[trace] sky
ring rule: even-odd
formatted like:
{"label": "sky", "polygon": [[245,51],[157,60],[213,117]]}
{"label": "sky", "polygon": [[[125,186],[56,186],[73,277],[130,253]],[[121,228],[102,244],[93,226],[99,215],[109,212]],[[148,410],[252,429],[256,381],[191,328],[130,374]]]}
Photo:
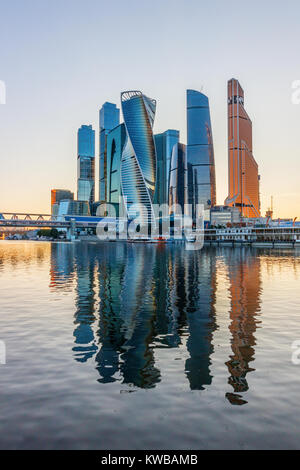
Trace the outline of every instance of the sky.
{"label": "sky", "polygon": [[[263,215],[270,204],[271,194],[274,198],[274,217],[300,217],[300,104],[292,104],[293,82],[300,79],[299,53],[300,33],[300,4],[299,0],[242,2],[233,0],[213,0],[209,2],[200,0],[115,0],[111,2],[99,0],[0,0],[0,80],[6,84],[6,104],[0,104],[0,212],[21,211],[50,213],[50,188],[66,188],[76,192],[77,152],[77,129],[83,124],[92,124],[97,131],[99,124],[99,109],[106,100],[120,105],[120,92],[136,88],[158,101],[154,129],[155,134],[170,129],[180,129],[181,142],[186,143],[186,89],[191,88],[201,91],[209,96],[216,165],[217,202],[222,205],[227,195],[228,180],[227,145],[227,81],[233,77],[239,80],[245,92],[245,107],[253,123],[253,154],[258,164],[261,177],[261,198]],[[98,177],[98,157],[95,173]],[[98,195],[98,181],[97,177],[96,199]]]}

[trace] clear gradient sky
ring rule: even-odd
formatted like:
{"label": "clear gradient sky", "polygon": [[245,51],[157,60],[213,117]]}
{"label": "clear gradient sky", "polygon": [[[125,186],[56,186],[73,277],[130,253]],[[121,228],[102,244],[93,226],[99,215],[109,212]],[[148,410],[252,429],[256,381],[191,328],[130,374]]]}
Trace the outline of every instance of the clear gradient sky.
{"label": "clear gradient sky", "polygon": [[253,152],[260,169],[262,210],[263,214],[270,203],[270,196],[274,195],[275,217],[300,216],[300,105],[291,104],[292,82],[300,79],[299,51],[300,37],[300,1],[254,0],[250,2],[215,0],[209,2],[200,0],[115,0],[111,2],[99,0],[0,0],[0,80],[5,81],[7,89],[6,105],[0,105],[0,211],[50,211],[50,188],[67,188],[76,192],[76,163],[77,129],[83,124],[91,124],[98,129],[98,110],[106,100],[120,104],[120,91],[137,88],[158,101],[154,132],[161,132],[169,128],[179,129],[184,143],[186,138],[185,90],[190,87],[209,95],[214,141],[217,184],[217,201],[222,204],[227,194],[227,80],[233,77],[239,80],[245,92],[245,107],[253,123]]}

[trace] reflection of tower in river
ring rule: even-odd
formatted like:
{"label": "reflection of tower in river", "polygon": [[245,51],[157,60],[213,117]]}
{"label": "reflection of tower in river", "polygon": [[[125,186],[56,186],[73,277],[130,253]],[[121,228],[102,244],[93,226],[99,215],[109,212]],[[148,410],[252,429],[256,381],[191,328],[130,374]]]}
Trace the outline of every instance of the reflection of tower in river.
{"label": "reflection of tower in river", "polygon": [[82,245],[79,247],[73,244],[59,243],[51,244],[51,253],[50,288],[64,292],[70,291],[73,285],[75,279],[76,285],[75,289],[76,295],[75,301],[76,309],[74,316],[74,323],[76,326],[74,331],[75,343],[73,350],[75,354],[75,359],[80,362],[85,362],[96,353],[97,348],[95,344],[94,332],[92,326],[95,321],[94,311],[96,299],[95,294],[95,275],[96,265],[92,245]]}
{"label": "reflection of tower in river", "polygon": [[121,380],[128,384],[144,388],[154,387],[161,379],[160,372],[155,364],[154,348],[175,348],[186,344],[189,357],[186,361],[185,370],[191,389],[203,389],[204,385],[210,385],[212,378],[210,372],[210,357],[213,352],[212,335],[215,328],[215,255],[210,252],[186,252],[183,247],[156,245],[119,243],[111,244],[99,244],[67,244],[53,245],[52,252],[51,286],[55,289],[70,286],[76,279],[75,298],[76,308],[74,316],[75,328],[74,332],[75,344],[73,348],[75,361],[84,362],[94,357],[96,362],[96,368],[100,376],[98,382],[105,383]]}
{"label": "reflection of tower in river", "polygon": [[169,300],[170,304],[169,308],[173,324],[177,324],[178,345],[187,336],[186,347],[190,357],[186,360],[185,371],[191,390],[203,390],[205,385],[211,385],[212,377],[210,372],[211,356],[213,352],[212,337],[216,328],[215,317],[216,264],[215,252],[206,250],[196,251],[185,251],[181,246],[170,250],[171,261],[169,265]]}
{"label": "reflection of tower in river", "polygon": [[[181,335],[185,326],[186,321],[185,308],[185,300],[186,296],[185,291],[184,279],[180,283],[180,280],[175,278],[177,254],[179,253],[169,249],[162,245],[158,245],[155,254],[155,258],[153,270],[153,296],[154,306],[156,314],[155,319],[155,338],[154,340],[156,347],[164,347],[171,348],[178,347],[181,343]],[[177,296],[182,300],[177,301]]]}
{"label": "reflection of tower in river", "polygon": [[75,277],[74,254],[74,246],[70,244],[60,243],[51,243],[51,252],[50,275],[50,288],[56,291],[59,290],[68,291],[72,290],[73,281]]}
{"label": "reflection of tower in river", "polygon": [[82,248],[76,252],[76,268],[77,274],[76,303],[76,307],[74,323],[76,327],[74,331],[75,342],[76,346],[73,347],[76,360],[81,362],[85,362],[96,353],[97,347],[95,344],[94,332],[92,326],[96,319],[94,313],[96,300],[95,293],[95,271],[96,269],[95,258],[89,249],[89,245],[85,244]]}
{"label": "reflection of tower in river", "polygon": [[123,322],[121,314],[122,299],[121,297],[125,267],[124,262],[126,258],[126,244],[115,245],[116,249],[105,252],[99,261],[99,269],[98,274],[100,290],[99,293],[100,300],[99,309],[99,327],[97,333],[99,344],[99,350],[96,357],[97,369],[100,375],[99,383],[104,383],[115,382],[114,375],[119,371],[119,357],[122,345],[124,342],[124,333]]}
{"label": "reflection of tower in river", "polygon": [[119,369],[125,383],[144,388],[154,387],[160,380],[160,372],[155,366],[154,347],[176,348],[180,345],[183,333],[188,336],[187,347],[190,357],[186,362],[185,370],[191,389],[201,390],[213,380],[210,371],[210,357],[213,352],[212,335],[216,327],[214,306],[215,302],[215,255],[209,252],[187,252],[180,247],[116,244],[113,250],[109,250],[102,257],[99,267],[100,301],[99,329],[98,333],[100,346],[96,359],[98,364],[97,369],[101,377],[99,381],[103,383],[116,380],[114,376]]}
{"label": "reflection of tower in river", "polygon": [[[258,321],[256,317],[260,311],[261,278],[260,271],[260,258],[257,256],[252,256],[247,247],[239,250],[230,250],[230,255],[227,261],[230,286],[231,306],[230,315],[231,323],[229,327],[231,334],[231,346],[233,354],[230,356],[230,360],[226,364],[228,368],[230,375],[228,382],[233,388],[235,393],[247,391],[249,387],[246,378],[247,373],[256,370],[249,366],[254,360],[255,348],[256,341],[254,335],[257,327]],[[234,404],[243,404],[247,402],[242,400],[240,395],[226,394],[229,401]]]}
{"label": "reflection of tower in river", "polygon": [[[106,272],[100,264],[99,270],[101,303],[100,304],[100,319],[99,338],[102,345],[97,356],[98,370],[101,376],[100,382],[107,381],[108,374],[113,375],[119,367],[124,382],[143,388],[153,387],[159,380],[160,374],[154,365],[154,358],[152,342],[154,333],[153,326],[155,311],[153,303],[152,286],[153,250],[147,245],[134,246],[123,244],[116,247],[124,251],[122,256],[117,256],[116,260],[110,258],[108,262],[102,260],[106,267]],[[113,250],[108,256],[115,257],[117,251]]]}
{"label": "reflection of tower in river", "polygon": [[187,301],[187,320],[189,335],[187,342],[187,349],[191,357],[186,360],[185,370],[192,390],[200,390],[205,388],[204,385],[210,385],[212,381],[212,376],[210,372],[211,359],[210,358],[214,350],[212,342],[213,333],[216,329],[215,316],[216,267],[215,251],[200,251],[188,252],[185,253],[186,264],[187,292],[188,296]]}

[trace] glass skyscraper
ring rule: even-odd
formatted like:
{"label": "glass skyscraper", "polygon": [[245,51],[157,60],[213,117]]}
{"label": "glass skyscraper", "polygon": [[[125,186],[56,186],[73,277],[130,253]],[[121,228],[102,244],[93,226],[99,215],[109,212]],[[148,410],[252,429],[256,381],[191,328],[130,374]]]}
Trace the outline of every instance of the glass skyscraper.
{"label": "glass skyscraper", "polygon": [[[125,207],[129,216],[131,213],[131,206],[134,204],[141,204],[146,208],[145,213],[139,214],[142,219],[147,222],[154,218],[154,213],[153,206],[156,181],[156,152],[152,128],[153,126],[156,108],[156,101],[143,95],[141,91],[128,91],[121,93],[121,98],[122,110],[127,133],[125,145],[122,154],[121,172],[122,192],[124,199]],[[136,210],[131,214],[136,217]]]}
{"label": "glass skyscraper", "polygon": [[78,165],[77,196],[78,201],[88,201],[89,203],[93,203],[95,199],[95,131],[93,130],[91,125],[82,125],[78,132]]}
{"label": "glass skyscraper", "polygon": [[179,215],[184,214],[185,205],[188,201],[187,192],[187,172],[186,149],[186,145],[178,143],[173,147],[172,156],[170,171],[169,194],[169,205],[170,211],[176,214],[177,212],[174,207],[176,205],[180,211]]}
{"label": "glass skyscraper", "polygon": [[120,111],[114,103],[105,102],[101,109],[99,114],[100,128],[100,140],[99,138],[100,146],[100,151],[99,174],[99,198],[100,202],[107,202],[107,140],[107,136],[112,129],[119,125],[120,121]]}
{"label": "glass skyscraper", "polygon": [[[115,205],[116,216],[120,216],[122,214],[123,206],[119,208],[120,200],[122,202],[121,177],[121,165],[122,153],[126,139],[126,129],[124,123],[122,123],[109,132],[107,136],[107,203]],[[109,216],[114,214],[107,213]]]}
{"label": "glass skyscraper", "polygon": [[162,133],[154,136],[155,140],[156,151],[157,157],[157,165],[155,197],[154,199],[155,203],[160,205],[164,204],[168,204],[169,194],[169,183],[170,169],[172,154],[174,146],[179,142],[179,130],[170,130],[170,129]]}
{"label": "glass skyscraper", "polygon": [[229,188],[228,197],[225,202],[228,205],[238,207],[243,217],[260,217],[260,211],[259,178],[258,170],[258,166],[252,153],[252,123],[244,107],[244,92],[237,79],[231,79],[228,83],[228,159],[229,181]]}
{"label": "glass skyscraper", "polygon": [[187,90],[187,154],[188,176],[188,201],[192,208],[192,213],[193,219],[196,215],[196,204],[203,204],[206,212],[216,204],[216,191],[215,168],[213,142],[210,116],[209,103],[207,96],[195,90]]}

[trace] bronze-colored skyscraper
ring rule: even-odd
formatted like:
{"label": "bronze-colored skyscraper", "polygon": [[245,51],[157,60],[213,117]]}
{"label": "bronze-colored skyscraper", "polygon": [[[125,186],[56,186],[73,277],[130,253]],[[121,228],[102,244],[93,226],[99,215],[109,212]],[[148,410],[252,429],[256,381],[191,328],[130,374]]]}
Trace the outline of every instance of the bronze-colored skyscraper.
{"label": "bronze-colored skyscraper", "polygon": [[259,179],[258,166],[252,154],[252,123],[247,113],[244,108],[244,92],[237,79],[231,79],[228,83],[228,160],[229,178],[229,194],[225,202],[228,205],[238,207],[241,213],[245,217],[260,217],[260,212]]}

